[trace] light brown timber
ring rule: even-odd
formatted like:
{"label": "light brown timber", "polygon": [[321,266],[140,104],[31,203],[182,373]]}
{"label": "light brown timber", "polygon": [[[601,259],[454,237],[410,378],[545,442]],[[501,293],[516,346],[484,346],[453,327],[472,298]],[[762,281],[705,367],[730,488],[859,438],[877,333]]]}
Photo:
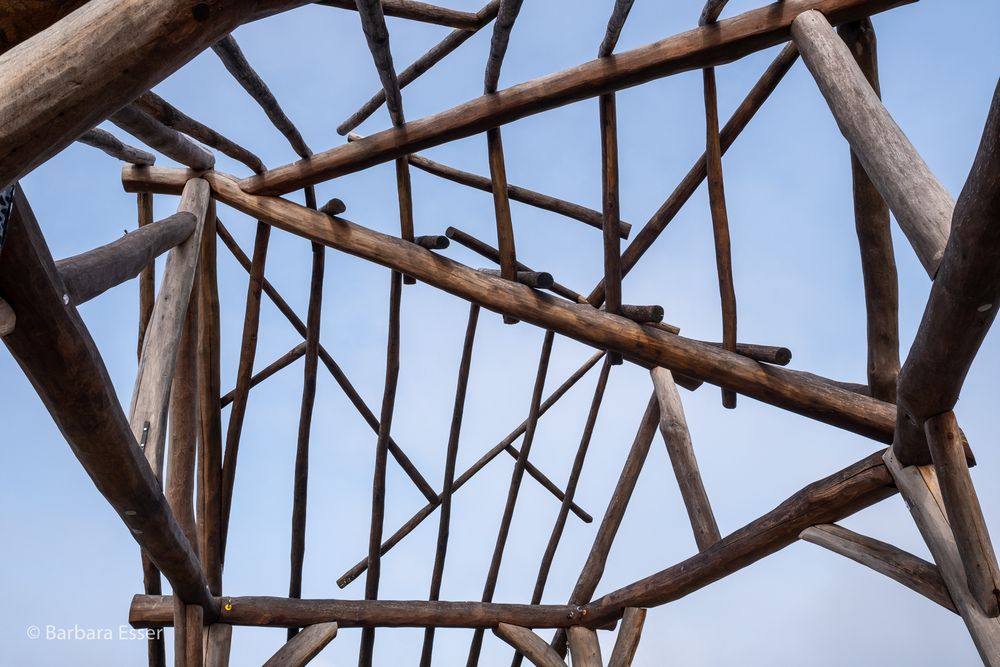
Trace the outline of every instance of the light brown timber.
{"label": "light brown timber", "polygon": [[109,119],[112,123],[168,157],[193,169],[210,169],[214,167],[215,161],[213,154],[191,141],[175,130],[166,126],[133,106],[129,105],[112,114]]}
{"label": "light brown timber", "polygon": [[591,629],[579,626],[574,626],[567,629],[568,640],[572,663],[573,667],[604,667],[596,631]]}

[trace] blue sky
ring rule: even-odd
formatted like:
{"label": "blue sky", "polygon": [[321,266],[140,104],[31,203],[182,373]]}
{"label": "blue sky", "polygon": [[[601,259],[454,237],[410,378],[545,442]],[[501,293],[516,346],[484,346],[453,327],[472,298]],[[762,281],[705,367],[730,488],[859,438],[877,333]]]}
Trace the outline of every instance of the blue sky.
{"label": "blue sky", "polygon": [[[788,346],[795,353],[791,366],[841,380],[865,381],[864,297],[853,221],[848,147],[806,68],[798,62],[724,159],[741,341]],[[976,653],[958,617],[875,573],[803,542],[671,605],[650,610],[636,665],[729,665],[813,665],[976,664]],[[27,626],[115,628],[126,621],[130,596],[142,589],[137,546],[73,456],[9,354],[0,352],[5,447],[0,449],[1,526],[9,541],[0,586],[8,602],[0,614],[0,654],[6,664],[135,664],[145,659],[143,641],[31,641]],[[996,2],[927,0],[876,16],[883,98],[890,112],[946,188],[957,197],[975,153],[999,70],[994,30],[1000,18]],[[875,451],[877,443],[741,397],[737,411],[722,410],[716,387],[681,393],[708,493],[724,535],[767,511],[799,488]],[[307,7],[238,29],[235,37],[315,151],[341,143],[334,128],[380,86],[355,13],[324,7]],[[287,594],[292,472],[302,379],[301,360],[254,390],[243,435],[224,588],[231,595]],[[364,597],[361,580],[341,592],[334,581],[366,552],[375,437],[321,366],[313,430],[304,597]],[[467,304],[423,284],[404,289],[402,363],[393,435],[435,487],[440,484]],[[622,217],[638,227],[648,219],[704,148],[701,76],[693,71],[619,93]],[[135,226],[135,199],[120,189],[119,163],[88,147],[74,144],[21,182],[57,259],[109,242]],[[721,327],[707,194],[702,186],[624,284],[626,302],[663,304],[668,320],[692,337],[718,341]],[[509,181],[600,209],[600,153],[596,99],[515,122],[503,130]],[[482,313],[457,466],[463,470],[526,416],[543,331]],[[383,381],[389,272],[352,257],[328,250],[321,339],[377,414]],[[695,546],[662,442],[657,435],[597,594],[638,579],[695,553]],[[597,51],[612,2],[527,1],[515,28],[500,83],[506,86],[590,60]],[[170,102],[258,153],[273,168],[296,156],[210,51],[202,54],[155,89]],[[504,455],[456,495],[443,599],[479,599],[513,463]],[[600,520],[651,390],[647,372],[628,364],[614,370],[576,499]],[[519,259],[586,293],[602,273],[600,232],[571,220],[513,203]],[[1000,341],[989,336],[967,381],[957,413],[980,462],[973,473],[990,527],[1000,515],[1000,491],[990,482],[1000,465],[994,421]],[[523,484],[495,599],[526,602],[559,503],[528,478]],[[81,307],[121,397],[127,404],[135,375],[136,285],[130,282]],[[413,171],[416,233],[438,234],[451,224],[489,240],[494,233],[491,196]],[[487,29],[402,93],[411,120],[478,96],[490,38]],[[586,376],[540,423],[531,459],[562,486],[567,478],[597,373]],[[318,186],[320,201],[336,196],[347,202],[349,219],[384,232],[399,231],[391,164]],[[437,529],[436,514],[383,560],[382,595],[396,599],[426,597]],[[223,392],[233,387],[244,306],[246,275],[220,246]],[[618,48],[633,48],[694,26],[702,4],[637,1]],[[309,272],[309,242],[275,232],[266,275],[304,318]],[[845,525],[926,557],[927,551],[898,496],[849,519]],[[904,354],[913,336],[931,285],[904,238],[894,227],[900,282],[900,330]],[[543,601],[564,603],[590,547],[596,527],[570,518]],[[718,69],[720,114],[725,120],[777,52],[771,49]],[[396,68],[401,69],[446,34],[448,29],[388,19]],[[279,312],[265,301],[257,359],[259,369],[301,341]],[[260,663],[284,642],[284,630],[236,628],[232,664]],[[424,504],[408,479],[390,462],[386,530],[391,532]],[[485,138],[476,136],[425,152],[429,157],[477,173],[488,174]],[[379,631],[376,664],[415,663],[423,633],[417,630]],[[576,342],[556,340],[548,386],[554,387],[592,352]],[[359,631],[346,629],[313,664],[329,667],[355,664]],[[436,637],[438,665],[463,663],[471,633],[447,630]],[[247,217],[221,206],[219,215],[249,253],[255,225]],[[481,665],[506,665],[511,657],[507,646],[488,634]],[[384,108],[358,129],[367,134],[389,126]],[[478,268],[485,262],[458,246],[444,253]],[[156,197],[156,218],[173,213],[177,199]],[[732,0],[724,17],[755,7],[753,0]],[[219,155],[218,168],[244,176],[246,169]],[[475,11],[479,0],[449,0],[449,6]],[[614,634],[600,633],[608,656]]]}

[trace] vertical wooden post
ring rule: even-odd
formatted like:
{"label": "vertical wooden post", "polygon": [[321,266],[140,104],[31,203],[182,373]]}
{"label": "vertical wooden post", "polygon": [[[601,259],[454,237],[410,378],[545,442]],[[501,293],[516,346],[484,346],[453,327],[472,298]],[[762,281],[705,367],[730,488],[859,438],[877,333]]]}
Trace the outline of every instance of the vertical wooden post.
{"label": "vertical wooden post", "polygon": [[[602,157],[604,269],[605,303],[607,312],[617,314],[621,311],[622,293],[621,247],[619,234],[620,214],[616,97],[614,93],[599,96]],[[608,361],[614,365],[620,365],[623,359],[618,352],[609,352]]]}
{"label": "vertical wooden post", "polygon": [[[141,358],[141,353],[147,327],[151,317],[155,301],[155,263],[151,262],[139,275],[139,323],[137,349],[137,356]],[[138,226],[141,227],[153,223],[153,194],[148,192],[137,193]]]}

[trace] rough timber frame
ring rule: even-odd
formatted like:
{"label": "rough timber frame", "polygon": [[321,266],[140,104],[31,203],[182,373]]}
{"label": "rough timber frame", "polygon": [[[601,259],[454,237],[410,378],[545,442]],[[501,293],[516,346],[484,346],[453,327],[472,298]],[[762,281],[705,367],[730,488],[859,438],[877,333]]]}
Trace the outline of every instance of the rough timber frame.
{"label": "rough timber frame", "polygon": [[[727,0],[707,0],[696,28],[645,47],[613,53],[633,1],[616,0],[596,61],[500,90],[500,70],[521,1],[494,0],[474,14],[409,0],[351,0],[318,3],[358,12],[383,89],[337,129],[345,135],[385,103],[394,127],[314,154],[229,34],[240,24],[309,3],[304,0],[67,0],[45,3],[17,0],[0,10],[0,252],[0,337],[30,380],[78,459],[141,546],[145,591],[133,599],[128,619],[135,627],[175,627],[176,665],[227,665],[233,625],[287,627],[290,639],[267,665],[305,665],[344,628],[364,629],[359,665],[372,664],[377,628],[426,627],[420,666],[432,664],[434,628],[475,628],[468,664],[476,665],[487,629],[515,649],[514,663],[564,667],[568,651],[574,665],[627,667],[635,656],[647,608],[675,600],[805,538],[882,573],[962,616],[985,665],[1000,665],[1000,569],[968,469],[972,456],[952,409],[1000,301],[1000,85],[995,96],[975,161],[957,202],[943,189],[880,101],[875,34],[868,17],[913,0],[786,0],[719,21]],[[800,54],[824,96],[851,150],[856,223],[865,278],[869,342],[869,384],[853,386],[787,368],[788,350],[738,342],[723,171],[723,155]],[[723,388],[723,405],[734,409],[737,393],[892,445],[798,491],[769,513],[722,537],[701,477],[677,385],[695,390],[703,381]],[[240,436],[250,389],[301,357],[306,359],[296,461],[289,597],[224,597],[222,576]],[[365,600],[302,600],[301,596],[311,415],[321,361],[378,436],[368,555],[337,581],[341,588],[365,574]],[[441,492],[435,491],[397,443],[391,432],[399,358],[399,308],[405,285],[419,281],[471,302]],[[703,69],[707,150],[624,252],[630,226],[618,217],[616,91],[691,69]],[[138,197],[140,230],[114,243],[55,262],[17,180],[75,140],[127,162],[122,185]],[[723,321],[721,344],[691,340],[663,321],[662,307],[624,303],[621,282],[699,185],[708,179]],[[569,513],[591,520],[573,499],[611,371],[625,360],[650,369],[652,394],[574,590],[565,605],[539,605]],[[468,470],[455,476],[465,396],[481,307],[546,330],[527,419]],[[603,210],[595,211],[507,183],[500,125],[594,96],[600,100]],[[326,247],[379,263],[392,271],[385,393],[377,418],[319,340]],[[699,551],[689,559],[595,599],[614,539],[657,431],[666,443]],[[251,152],[152,94],[150,88],[210,46],[302,159],[270,170]],[[451,508],[460,487],[504,450],[515,460],[505,510],[481,601],[440,602]],[[510,198],[574,218],[603,231],[604,277],[587,298],[517,261]],[[496,604],[492,600],[515,504],[526,473],[561,502],[529,604]],[[140,275],[139,369],[128,417],[76,306]],[[414,236],[410,165],[494,195],[496,247],[454,228],[439,236]],[[401,90],[491,22],[493,33],[482,97],[424,119],[406,121]],[[568,479],[563,488],[529,462],[537,421],[568,389],[602,359],[600,376]],[[396,161],[400,237],[383,234],[346,220],[340,199],[317,206],[313,185],[387,161]],[[428,601],[380,600],[381,557],[438,508],[441,514]],[[223,396],[219,374],[219,308],[215,266],[218,237],[250,274],[236,388]],[[915,341],[902,365],[899,360],[896,273],[888,224],[891,210],[934,284]],[[301,320],[264,276],[269,236],[274,228],[309,239],[314,253],[307,319]],[[835,522],[900,492],[935,560],[933,564]],[[714,67],[789,41],[725,126],[719,126]],[[385,15],[449,26],[455,31],[407,69],[395,71]],[[429,502],[403,527],[384,540],[385,473],[390,453]],[[305,340],[253,375],[262,293],[272,300]],[[415,151],[485,132],[491,175],[472,175],[423,158]],[[547,361],[557,336],[573,337],[598,351],[546,398]],[[220,203],[258,219],[252,259],[237,245],[215,213]],[[452,238],[497,263],[499,271],[475,270],[439,255]],[[94,127],[105,119],[189,169],[155,167],[155,156]],[[232,157],[255,173],[242,180],[215,170],[211,148]],[[152,194],[182,195],[177,214],[153,223]],[[595,634],[619,622],[617,643],[605,664]],[[169,251],[165,272],[155,297],[152,260]],[[165,664],[163,641],[150,640],[149,664]],[[278,196],[303,187],[306,207]],[[546,628],[558,630],[550,644],[533,632]],[[221,408],[233,407],[223,438]],[[163,597],[161,574],[175,593]]]}

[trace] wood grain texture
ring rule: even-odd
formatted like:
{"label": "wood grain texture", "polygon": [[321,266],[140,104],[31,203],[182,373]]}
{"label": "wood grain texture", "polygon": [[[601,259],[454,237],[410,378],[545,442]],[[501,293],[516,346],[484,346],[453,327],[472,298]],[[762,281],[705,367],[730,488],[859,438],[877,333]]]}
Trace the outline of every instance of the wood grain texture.
{"label": "wood grain texture", "polygon": [[[480,21],[476,13],[460,11],[415,0],[380,0],[381,8],[380,12],[387,16],[402,18],[466,30],[473,30],[479,27]],[[321,0],[318,4],[358,11],[362,11],[354,0]]]}
{"label": "wood grain texture", "polygon": [[155,156],[147,152],[124,143],[107,131],[98,128],[94,128],[84,133],[77,138],[78,142],[97,148],[110,156],[129,163],[148,166],[155,163]]}
{"label": "wood grain texture", "polygon": [[355,7],[360,17],[362,28],[386,97],[386,106],[394,126],[401,126],[405,120],[400,89],[392,59],[389,33],[385,23],[385,17],[383,13],[383,2],[379,0],[356,0]]}
{"label": "wood grain texture", "polygon": [[500,623],[492,631],[499,637],[514,648],[536,667],[566,667],[566,664],[558,654],[536,634],[529,629],[505,623]]}
{"label": "wood grain texture", "polygon": [[573,667],[603,667],[603,663],[596,631],[579,626],[574,626],[567,629],[568,640],[572,663]]}
{"label": "wood grain texture", "polygon": [[[622,304],[622,279],[620,242],[618,233],[620,212],[619,189],[618,141],[616,99],[614,94],[606,94],[599,97],[599,111],[601,142],[603,261],[606,311],[613,314],[621,314]],[[621,355],[616,352],[608,355],[612,364],[619,365],[623,362]]]}
{"label": "wood grain texture", "polygon": [[625,610],[613,650],[608,662],[608,667],[631,667],[637,650],[647,612],[646,609],[632,607]]}
{"label": "wood grain texture", "polygon": [[302,667],[307,664],[323,650],[337,635],[338,625],[335,621],[310,625],[294,637],[289,639],[281,648],[264,663],[264,667]]}
{"label": "wood grain texture", "polygon": [[109,119],[115,125],[137,138],[144,143],[170,158],[193,169],[204,170],[213,168],[215,163],[214,155],[188,139],[179,132],[167,126],[133,106],[129,105],[112,114]]}
{"label": "wood grain texture", "polygon": [[635,0],[616,0],[607,25],[605,35],[598,50],[598,57],[606,57],[612,54],[617,44],[622,29]]}

